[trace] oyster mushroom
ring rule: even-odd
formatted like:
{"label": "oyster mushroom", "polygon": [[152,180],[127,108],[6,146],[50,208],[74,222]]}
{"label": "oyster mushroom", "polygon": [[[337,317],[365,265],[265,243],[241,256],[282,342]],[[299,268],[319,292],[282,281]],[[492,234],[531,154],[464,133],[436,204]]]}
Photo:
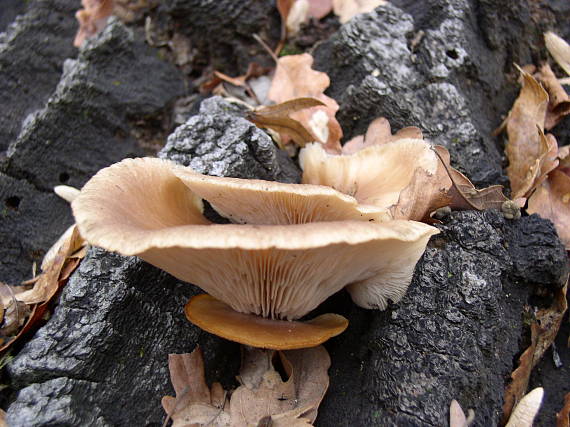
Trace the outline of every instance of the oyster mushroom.
{"label": "oyster mushroom", "polygon": [[[87,184],[71,205],[82,236],[90,243],[126,255],[135,255],[181,279],[199,286],[214,298],[192,299],[186,309],[187,316],[201,327],[231,340],[251,344],[247,333],[238,329],[232,311],[242,313],[239,323],[258,325],[261,317],[276,320],[264,322],[264,329],[272,330],[274,339],[255,343],[259,347],[278,349],[315,346],[346,329],[347,320],[335,314],[314,322],[319,328],[308,328],[296,338],[291,330],[298,328],[294,323],[278,321],[300,319],[332,294],[352,283],[353,293],[370,296],[369,306],[385,307],[387,299],[397,300],[403,295],[411,279],[415,264],[423,252],[430,236],[439,232],[431,226],[411,221],[391,221],[384,223],[385,211],[374,207],[363,208],[352,198],[326,187],[209,177],[164,160],[147,158],[125,160],[99,172]],[[201,195],[225,215],[242,224],[213,224],[203,216]],[[373,293],[364,290],[372,282],[378,290]],[[386,281],[385,292],[380,291]]]}
{"label": "oyster mushroom", "polygon": [[[303,170],[303,183],[325,185],[352,196],[360,203],[389,210],[395,219],[423,220],[438,208],[450,204],[447,195],[451,182],[430,145],[421,139],[403,138],[395,141],[367,146],[351,154],[337,155],[329,154],[318,144],[309,144],[300,152],[300,163]],[[415,128],[410,128],[411,133],[416,132]]]}

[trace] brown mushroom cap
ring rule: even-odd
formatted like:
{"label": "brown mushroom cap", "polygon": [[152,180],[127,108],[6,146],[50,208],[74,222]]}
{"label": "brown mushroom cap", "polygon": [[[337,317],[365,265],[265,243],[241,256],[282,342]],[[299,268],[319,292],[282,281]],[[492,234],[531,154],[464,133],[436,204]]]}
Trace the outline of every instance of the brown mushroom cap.
{"label": "brown mushroom cap", "polygon": [[395,142],[391,142],[380,145],[373,145],[349,155],[330,155],[318,144],[310,144],[300,151],[300,161],[303,172],[303,183],[329,186],[341,192],[355,197],[359,203],[373,205],[383,208],[388,208],[398,202],[401,193],[411,182],[418,167],[430,174],[435,174],[438,164],[438,159],[428,143],[419,139],[400,139]]}
{"label": "brown mushroom cap", "polygon": [[271,320],[254,315],[236,312],[228,305],[206,294],[192,297],[185,307],[186,317],[193,323],[203,329],[218,336],[250,346],[276,350],[289,350],[316,346],[343,332],[348,327],[348,320],[342,316],[335,314],[325,314],[305,322],[297,321]]}
{"label": "brown mushroom cap", "polygon": [[[385,224],[366,221],[340,221],[285,225],[254,225],[212,224],[201,215],[201,200],[171,170],[181,167],[160,159],[129,159],[101,171],[87,183],[72,205],[81,235],[90,243],[126,255],[136,255],[182,280],[193,283],[239,312],[252,313],[271,318],[296,319],[308,313],[328,297],[350,283],[359,283],[364,290],[373,285],[375,289],[373,305],[382,306],[387,298],[402,296],[410,281],[415,264],[423,252],[430,236],[439,232],[431,226],[411,221],[391,221]],[[231,186],[227,192],[236,195],[235,207],[229,213],[237,217],[244,217],[244,206],[240,201],[241,193]],[[389,278],[385,297],[382,290],[384,276]]]}

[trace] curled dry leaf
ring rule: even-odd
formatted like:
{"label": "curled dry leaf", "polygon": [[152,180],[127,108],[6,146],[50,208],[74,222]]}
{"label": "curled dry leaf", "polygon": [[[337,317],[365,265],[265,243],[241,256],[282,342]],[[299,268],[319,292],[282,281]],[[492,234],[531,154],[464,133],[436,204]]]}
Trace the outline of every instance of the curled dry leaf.
{"label": "curled dry leaf", "polygon": [[391,127],[388,120],[383,117],[379,117],[371,122],[367,130],[365,135],[360,135],[353,138],[342,146],[342,154],[352,154],[371,145],[379,145],[407,138],[414,139],[423,139],[423,135],[420,129],[414,126],[402,128],[396,134],[392,135],[391,131]]}
{"label": "curled dry leaf", "polygon": [[563,39],[552,32],[548,32],[544,34],[545,43],[548,50],[552,56],[564,71],[570,76],[570,45]]}
{"label": "curled dry leaf", "polygon": [[505,425],[508,421],[513,411],[513,409],[523,397],[527,389],[530,376],[534,363],[534,356],[537,344],[539,328],[534,322],[531,326],[531,344],[522,354],[519,359],[519,366],[512,372],[511,377],[512,380],[506,388],[504,395],[503,413],[500,425]]}
{"label": "curled dry leaf", "polygon": [[549,130],[556,126],[562,118],[570,113],[570,98],[552,71],[549,65],[546,63],[539,68],[538,72],[534,75],[543,86],[549,95],[549,100],[544,125],[545,129]]}
{"label": "curled dry leaf", "polygon": [[567,250],[570,250],[570,176],[558,169],[549,173],[548,179],[533,193],[529,200],[527,211],[530,214],[536,213],[543,217],[551,220],[554,224],[559,235]]}
{"label": "curled dry leaf", "polygon": [[499,185],[491,186],[478,191],[468,178],[450,165],[450,155],[446,148],[442,146],[434,146],[434,150],[438,156],[445,169],[447,174],[453,185],[451,186],[447,195],[451,198],[450,206],[452,209],[463,210],[474,209],[478,210],[493,209],[502,209],[505,202],[510,201],[503,193],[503,187]]}
{"label": "curled dry leaf", "polygon": [[305,53],[300,55],[291,55],[279,58],[268,96],[269,99],[277,103],[282,103],[296,98],[311,97],[322,101],[324,105],[295,112],[291,114],[291,118],[299,122],[314,135],[317,141],[325,145],[328,152],[341,152],[340,140],[343,134],[340,125],[334,116],[339,108],[337,102],[323,93],[330,84],[330,80],[326,73],[320,72],[312,69],[313,59],[311,55]]}
{"label": "curled dry leaf", "polygon": [[567,393],[564,398],[564,405],[562,409],[556,415],[556,427],[570,427],[570,393]]}
{"label": "curled dry leaf", "polygon": [[272,129],[277,132],[288,135],[297,144],[303,148],[307,143],[315,141],[315,137],[302,122],[291,117],[303,110],[312,109],[319,106],[324,105],[320,100],[313,98],[298,98],[274,105],[260,108],[247,114],[248,119],[260,127]]}
{"label": "curled dry leaf", "polygon": [[545,177],[548,167],[553,166],[551,170],[556,166],[544,160],[550,155],[550,143],[541,136],[548,104],[548,95],[539,83],[528,73],[519,69],[523,80],[523,85],[520,93],[505,121],[508,138],[508,142],[506,146],[506,152],[509,162],[507,172],[513,193],[513,198],[527,197],[536,186],[536,182]]}
{"label": "curled dry leaf", "polygon": [[377,7],[388,3],[384,0],[333,0],[333,11],[338,16],[341,23],[345,23],[358,14],[371,12]]}
{"label": "curled dry leaf", "polygon": [[[241,384],[232,394],[229,400],[217,382],[210,390],[204,380],[204,364],[201,350],[197,349],[191,354],[169,356],[169,363],[171,378],[177,397],[164,397],[162,403],[165,410],[173,419],[175,427],[195,424],[199,426],[254,426],[263,425],[300,427],[311,425],[317,414],[317,408],[325,393],[329,383],[327,371],[330,365],[330,359],[325,349],[320,346],[314,348],[281,352],[243,347],[242,365],[238,379]],[[288,378],[284,381],[274,366],[276,362],[281,364]]]}
{"label": "curled dry leaf", "polygon": [[76,17],[79,23],[80,27],[74,41],[74,46],[78,47],[82,46],[86,39],[93,37],[104,28],[107,22],[108,18],[112,15],[114,7],[114,0],[82,0],[82,4],[84,8],[80,10],[76,13]]}

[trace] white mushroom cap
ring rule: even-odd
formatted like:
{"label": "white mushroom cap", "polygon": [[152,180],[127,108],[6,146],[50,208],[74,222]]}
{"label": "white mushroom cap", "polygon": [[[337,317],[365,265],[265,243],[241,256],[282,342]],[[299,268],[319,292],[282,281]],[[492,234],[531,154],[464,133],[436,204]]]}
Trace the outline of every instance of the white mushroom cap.
{"label": "white mushroom cap", "polygon": [[303,183],[329,186],[341,192],[355,197],[359,203],[373,205],[384,208],[388,208],[398,203],[402,191],[411,183],[417,168],[421,168],[430,175],[437,173],[438,159],[428,143],[420,139],[400,139],[394,142],[369,146],[349,155],[330,155],[318,144],[310,144],[300,151],[300,163],[303,170]]}
{"label": "white mushroom cap", "polygon": [[[367,221],[337,221],[287,225],[254,225],[212,224],[201,215],[202,206],[198,197],[178,178],[180,166],[158,159],[129,159],[101,171],[86,184],[72,206],[81,235],[90,243],[126,255],[136,255],[182,280],[193,283],[237,311],[280,319],[296,319],[306,314],[331,295],[351,283],[381,288],[387,278],[386,298],[396,298],[403,294],[410,281],[415,263],[423,252],[430,236],[439,232],[431,226],[411,221],[391,221],[385,224]],[[234,209],[224,203],[232,217],[245,218],[244,207],[237,199]],[[377,305],[382,291],[377,288],[373,305]],[[401,291],[394,291],[398,277]],[[230,184],[229,194],[235,190]]]}

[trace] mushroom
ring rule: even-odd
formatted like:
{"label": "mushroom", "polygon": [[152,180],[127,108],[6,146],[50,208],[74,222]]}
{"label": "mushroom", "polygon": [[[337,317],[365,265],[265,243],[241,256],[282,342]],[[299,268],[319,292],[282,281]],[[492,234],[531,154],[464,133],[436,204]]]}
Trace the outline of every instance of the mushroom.
{"label": "mushroom", "polygon": [[428,143],[420,139],[403,138],[392,142],[386,142],[379,145],[370,145],[352,154],[340,155],[329,154],[318,144],[309,144],[300,152],[300,161],[303,172],[302,183],[325,185],[356,198],[360,204],[372,205],[389,210],[394,218],[420,220],[425,219],[432,212],[450,202],[446,195],[451,183],[437,156]]}
{"label": "mushroom", "polygon": [[[415,264],[422,254],[431,235],[438,233],[434,227],[411,221],[384,221],[387,213],[382,209],[359,206],[354,199],[326,187],[205,176],[165,160],[145,158],[125,160],[99,172],[87,183],[71,205],[81,234],[91,244],[126,255],[135,255],[184,281],[196,284],[214,298],[193,298],[186,308],[187,318],[203,328],[235,341],[251,344],[252,331],[259,326],[260,317],[276,320],[294,320],[303,317],[331,295],[349,284],[360,300],[367,294],[369,306],[385,307],[387,299],[397,300],[403,295],[411,279]],[[289,328],[276,325],[274,339],[254,343],[260,347],[277,349],[315,346],[346,329],[346,318],[329,316],[325,321],[314,319],[315,328],[303,328],[287,321]],[[213,224],[203,216],[202,196],[224,215],[241,224]],[[239,321],[244,328],[237,328],[233,311],[243,313]],[[372,284],[377,288],[373,293],[365,289]],[[299,336],[290,330],[305,330]]]}

